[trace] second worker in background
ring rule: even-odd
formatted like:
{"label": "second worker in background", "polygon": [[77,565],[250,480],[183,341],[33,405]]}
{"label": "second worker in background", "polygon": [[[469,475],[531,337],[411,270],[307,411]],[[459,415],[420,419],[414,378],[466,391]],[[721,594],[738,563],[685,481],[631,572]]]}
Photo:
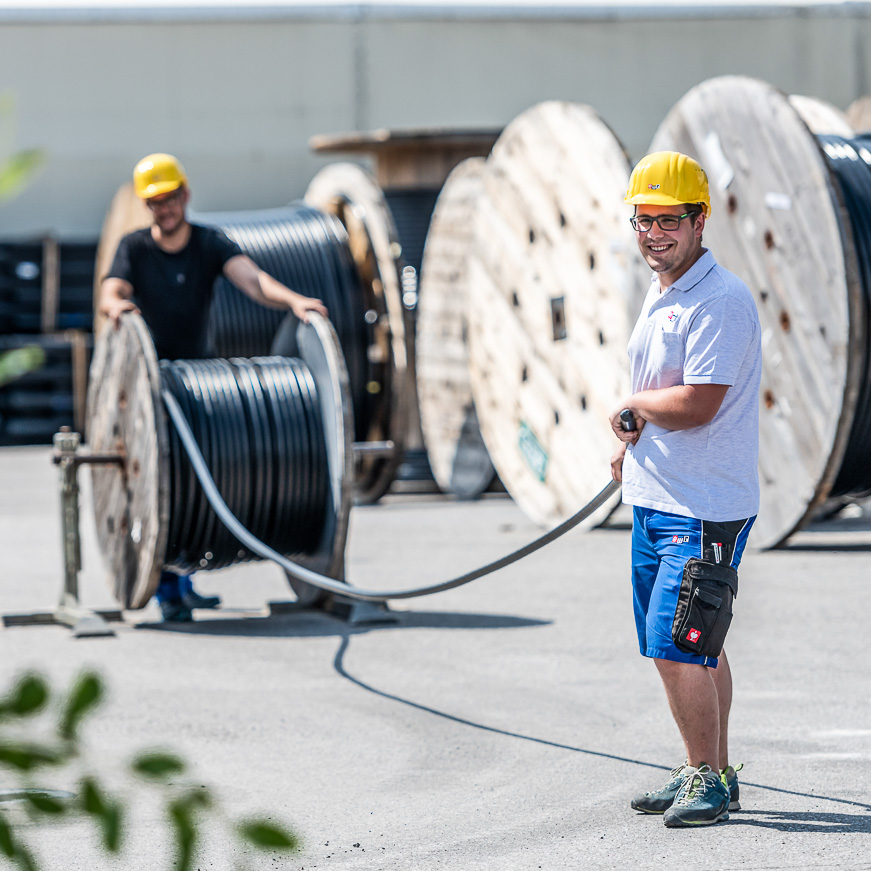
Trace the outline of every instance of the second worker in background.
{"label": "second worker in background", "polygon": [[[133,178],[135,192],[147,205],[153,216],[152,226],[130,233],[121,240],[109,271],[101,283],[99,311],[116,325],[125,312],[139,312],[150,330],[159,359],[196,359],[211,356],[208,346],[208,324],[215,280],[221,275],[258,303],[269,307],[290,309],[303,322],[311,311],[328,316],[322,301],[298,294],[263,271],[223,231],[189,222],[186,209],[190,198],[187,176],[180,162],[170,154],[156,153],[143,158],[135,168]],[[189,577],[164,570],[157,593],[164,621],[191,621],[193,608],[216,607],[220,600],[214,596],[201,596],[194,591]]]}

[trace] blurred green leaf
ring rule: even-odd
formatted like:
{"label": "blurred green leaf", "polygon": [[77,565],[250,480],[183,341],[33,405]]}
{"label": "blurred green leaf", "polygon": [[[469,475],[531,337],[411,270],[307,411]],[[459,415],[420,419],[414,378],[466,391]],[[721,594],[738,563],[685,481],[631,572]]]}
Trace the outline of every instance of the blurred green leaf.
{"label": "blurred green leaf", "polygon": [[0,853],[11,859],[15,854],[15,843],[12,828],[0,812]]}
{"label": "blurred green leaf", "polygon": [[0,744],[0,764],[22,771],[30,771],[43,766],[59,764],[68,758],[66,754],[52,748],[36,744],[30,744],[5,742]]}
{"label": "blurred green leaf", "polygon": [[0,386],[10,382],[29,372],[40,368],[45,363],[45,351],[41,348],[33,345],[12,350],[0,355]]}
{"label": "blurred green leaf", "polygon": [[31,853],[21,844],[17,844],[14,858],[21,871],[39,871],[38,867]]}
{"label": "blurred green leaf", "polygon": [[91,777],[87,777],[82,780],[80,797],[81,805],[85,812],[91,815],[97,816],[101,816],[105,813],[106,805],[102,791],[95,779]]}
{"label": "blurred green leaf", "polygon": [[70,693],[60,722],[59,731],[62,736],[67,739],[73,738],[83,718],[99,704],[103,697],[103,683],[99,676],[91,672],[86,672],[79,676]]}
{"label": "blurred green leaf", "polygon": [[31,180],[35,174],[45,161],[45,152],[41,149],[27,149],[14,154],[5,160],[0,166],[0,201],[11,199],[19,193]]}
{"label": "blurred green leaf", "polygon": [[35,675],[26,675],[20,678],[12,690],[0,703],[0,716],[4,715],[27,716],[38,712],[44,708],[48,700],[49,694],[47,683],[42,677]]}
{"label": "blurred green leaf", "polygon": [[175,871],[191,871],[197,836],[190,805],[183,797],[171,802],[168,809],[170,818],[176,837],[176,866]]}
{"label": "blurred green leaf", "polygon": [[55,797],[42,792],[29,792],[24,794],[24,798],[37,810],[48,815],[62,815],[67,811],[69,804]]}
{"label": "blurred green leaf", "polygon": [[119,802],[115,802],[105,807],[100,817],[104,845],[107,851],[113,853],[119,852],[121,846],[122,832],[123,808]]}
{"label": "blurred green leaf", "polygon": [[144,753],[135,758],[131,765],[132,770],[138,775],[147,779],[163,781],[183,773],[186,767],[184,761],[172,754],[152,751]]}
{"label": "blurred green leaf", "polygon": [[240,835],[256,847],[263,849],[294,850],[299,849],[299,840],[296,835],[276,825],[260,820],[251,820],[240,823],[237,828]]}

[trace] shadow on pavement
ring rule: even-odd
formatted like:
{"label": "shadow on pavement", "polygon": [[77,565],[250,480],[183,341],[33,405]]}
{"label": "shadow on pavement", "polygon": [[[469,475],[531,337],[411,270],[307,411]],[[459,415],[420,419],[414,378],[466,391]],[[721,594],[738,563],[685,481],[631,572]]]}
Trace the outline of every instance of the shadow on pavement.
{"label": "shadow on pavement", "polygon": [[[537,627],[550,625],[550,621],[505,615],[420,611],[389,611],[374,622],[352,623],[321,610],[301,610],[284,614],[265,615],[260,610],[236,617],[223,615],[219,609],[204,616],[199,611],[194,622],[183,623],[144,622],[135,624],[136,631],[176,632],[194,635],[282,637],[321,637],[358,635],[376,631],[427,628],[463,630],[486,629],[511,629]],[[236,609],[227,614],[239,614]]]}
{"label": "shadow on pavement", "polygon": [[[776,829],[785,832],[813,832],[829,834],[863,832],[871,833],[871,816],[866,814],[856,815],[816,812],[794,812],[755,810],[743,810],[730,815],[729,823]],[[871,807],[854,802],[844,802],[862,807]],[[826,799],[832,801],[840,801],[837,799]]]}
{"label": "shadow on pavement", "polygon": [[[342,677],[360,688],[380,697],[471,728],[572,752],[579,753],[665,771],[671,771],[669,766],[565,744],[490,726],[451,714],[379,689],[350,674],[345,667],[344,660],[350,644],[350,634],[345,634],[334,658],[334,669]],[[764,820],[751,820],[733,816],[731,819],[753,825],[781,828],[786,831],[797,830],[811,831],[817,829],[824,831],[871,831],[871,815],[856,816],[807,812],[772,812],[740,811],[741,817],[756,815],[765,816]],[[817,800],[834,802],[871,810],[871,804],[817,794],[801,792],[742,781],[742,786]]]}

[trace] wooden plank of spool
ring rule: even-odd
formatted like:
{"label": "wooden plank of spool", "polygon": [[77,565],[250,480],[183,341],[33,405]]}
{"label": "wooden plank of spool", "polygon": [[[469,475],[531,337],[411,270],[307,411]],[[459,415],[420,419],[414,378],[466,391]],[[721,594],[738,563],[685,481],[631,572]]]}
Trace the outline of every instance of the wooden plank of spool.
{"label": "wooden plank of spool", "polygon": [[464,161],[448,176],[437,201],[426,240],[419,290],[416,344],[416,384],[423,438],[433,474],[441,490],[464,499],[475,498],[485,491],[496,474],[480,431],[471,388],[467,339],[467,316],[469,288],[468,263],[473,240],[470,230],[477,200],[483,189],[484,158],[476,157]]}
{"label": "wooden plank of spool", "polygon": [[818,135],[835,135],[850,139],[855,135],[853,129],[844,112],[827,102],[817,98],[800,95],[790,95],[788,98],[790,105],[794,108],[813,134]]}
{"label": "wooden plank of spool", "polygon": [[99,336],[106,318],[99,313],[99,298],[101,281],[110,268],[120,240],[129,232],[149,226],[153,221],[147,206],[135,193],[132,183],[127,183],[118,189],[106,214],[97,248],[94,279],[94,334]]}
{"label": "wooden plank of spool", "polygon": [[712,216],[705,229],[705,241],[719,262],[745,280],[754,294],[762,327],[763,369],[760,397],[760,512],[750,538],[757,547],[777,546],[806,521],[825,498],[839,468],[854,412],[859,379],[857,349],[849,336],[856,327],[861,293],[854,253],[841,236],[848,221],[815,138],[788,99],[771,85],[741,76],[710,79],[689,91],[668,114],[655,136],[650,150],[676,150],[695,156],[707,170],[711,184]]}
{"label": "wooden plank of spool", "polygon": [[382,191],[365,171],[352,163],[330,164],[313,178],[304,197],[308,204],[338,218],[348,233],[350,251],[366,295],[367,317],[374,329],[374,339],[368,350],[370,362],[384,365],[386,383],[370,381],[367,389],[372,400],[371,426],[366,441],[392,441],[395,447],[390,457],[361,455],[355,463],[356,501],[363,503],[375,502],[386,492],[392,482],[401,459],[411,399],[406,342],[408,319],[402,300],[402,287],[399,263],[401,249],[391,215]]}
{"label": "wooden plank of spool", "polygon": [[91,453],[122,453],[125,465],[91,465],[94,508],[98,540],[107,565],[110,588],[122,607],[136,609],[144,607],[157,589],[164,560],[168,530],[170,492],[168,435],[165,415],[159,394],[160,384],[158,363],[149,332],[140,316],[126,313],[117,329],[106,329],[98,336],[90,372],[87,409],[87,428]]}
{"label": "wooden plank of spool", "polygon": [[319,153],[361,154],[373,157],[376,181],[383,190],[424,189],[439,190],[454,167],[468,158],[487,155],[499,136],[499,130],[467,130],[434,128],[411,130],[383,130],[314,136],[308,141],[312,150]]}
{"label": "wooden plank of spool", "polygon": [[860,97],[853,101],[847,109],[845,114],[849,124],[855,132],[862,133],[871,131],[871,96],[867,96]]}
{"label": "wooden plank of spool", "polygon": [[[528,516],[544,525],[564,520],[589,501],[610,480],[610,458],[617,446],[607,417],[629,388],[627,348],[631,310],[650,277],[637,251],[624,202],[630,171],[626,154],[610,129],[590,107],[566,102],[545,102],[523,113],[506,128],[487,161],[474,218],[474,240],[469,262],[469,346],[472,388],[481,428],[491,458],[506,489]],[[617,494],[585,524],[599,524],[617,506]]]}
{"label": "wooden plank of spool", "polygon": [[[320,541],[312,556],[301,555],[296,560],[305,567],[338,580],[345,579],[345,550],[353,492],[353,414],[349,379],[337,334],[329,321],[317,315],[312,315],[309,324],[300,323],[297,328],[297,342],[301,358],[308,367],[315,382],[324,432],[330,481],[327,518]],[[300,603],[307,606],[313,606],[328,597],[323,591],[288,574],[288,580]]]}

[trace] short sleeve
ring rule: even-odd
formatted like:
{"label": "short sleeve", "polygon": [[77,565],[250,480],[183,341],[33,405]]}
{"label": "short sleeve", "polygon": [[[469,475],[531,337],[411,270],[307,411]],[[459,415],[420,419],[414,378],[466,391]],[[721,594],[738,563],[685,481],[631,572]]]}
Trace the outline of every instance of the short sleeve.
{"label": "short sleeve", "polygon": [[208,245],[212,250],[220,272],[228,261],[234,257],[244,253],[238,243],[228,237],[222,230],[215,228],[210,228]]}
{"label": "short sleeve", "polygon": [[734,386],[743,362],[755,339],[758,322],[742,301],[726,294],[702,306],[693,318],[687,338],[684,365],[684,384],[699,384],[708,383]]}
{"label": "short sleeve", "polygon": [[134,234],[128,234],[122,238],[118,245],[110,267],[108,271],[102,278],[118,278],[128,282],[134,285],[134,275],[131,254],[131,250],[134,239]]}

